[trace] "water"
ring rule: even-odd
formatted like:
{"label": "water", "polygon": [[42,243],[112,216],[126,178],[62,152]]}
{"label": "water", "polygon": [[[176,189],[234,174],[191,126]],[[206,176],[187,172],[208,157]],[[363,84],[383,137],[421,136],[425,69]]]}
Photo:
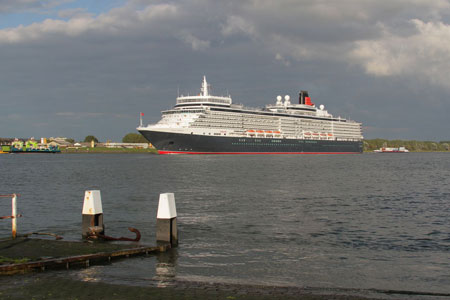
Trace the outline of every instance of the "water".
{"label": "water", "polygon": [[[169,256],[124,260],[110,265],[59,273],[83,280],[102,280],[115,283],[146,284],[157,279],[171,277],[182,280],[337,288],[389,289],[441,293],[450,293],[450,153],[410,153],[401,154],[326,155],[200,156],[159,156],[142,154],[0,155],[0,194],[19,193],[18,210],[25,216],[19,220],[19,232],[41,231],[58,233],[70,240],[80,240],[82,203],[85,189],[101,189],[107,235],[134,237],[126,228],[130,226],[138,228],[143,236],[142,244],[154,244],[156,212],[159,192],[175,192],[180,240],[179,248]],[[10,199],[0,198],[0,216],[10,213]],[[0,224],[0,236],[10,235],[10,222],[3,220]]]}

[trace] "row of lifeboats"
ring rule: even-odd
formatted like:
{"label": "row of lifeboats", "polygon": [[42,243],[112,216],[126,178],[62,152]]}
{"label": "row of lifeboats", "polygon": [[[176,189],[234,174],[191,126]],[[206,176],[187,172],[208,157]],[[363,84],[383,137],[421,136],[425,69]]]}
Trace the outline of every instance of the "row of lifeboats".
{"label": "row of lifeboats", "polygon": [[281,134],[281,132],[280,131],[264,130],[247,130],[247,133],[251,134],[252,133],[269,134]]}
{"label": "row of lifeboats", "polygon": [[[267,130],[248,130],[247,129],[246,134],[250,136],[262,136],[281,135],[281,131]],[[328,139],[333,138],[333,134],[332,133],[304,132],[303,135],[306,138],[311,138]]]}
{"label": "row of lifeboats", "polygon": [[319,136],[324,137],[329,136],[327,137],[331,137],[334,135],[331,133],[320,133],[312,132],[314,133],[309,132],[305,132],[304,135],[307,136],[317,136],[315,137]]}

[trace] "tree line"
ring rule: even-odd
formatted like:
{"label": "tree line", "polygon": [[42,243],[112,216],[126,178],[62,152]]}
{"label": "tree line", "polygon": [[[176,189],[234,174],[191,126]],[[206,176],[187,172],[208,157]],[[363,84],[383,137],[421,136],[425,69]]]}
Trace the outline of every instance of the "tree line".
{"label": "tree line", "polygon": [[[125,143],[149,143],[141,134],[137,133],[128,133],[122,138],[122,142]],[[89,142],[94,141],[95,143],[99,143],[99,141],[96,137],[92,135],[89,135],[84,138],[83,142]],[[66,138],[66,142],[67,141],[71,143],[75,143],[75,140],[71,138]]]}

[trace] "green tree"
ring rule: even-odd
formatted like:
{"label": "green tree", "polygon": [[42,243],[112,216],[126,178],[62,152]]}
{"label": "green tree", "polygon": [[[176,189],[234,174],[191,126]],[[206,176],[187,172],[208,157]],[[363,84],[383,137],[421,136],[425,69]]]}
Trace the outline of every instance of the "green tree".
{"label": "green tree", "polygon": [[122,140],[123,143],[148,143],[148,142],[141,134],[135,133],[129,133],[125,135]]}
{"label": "green tree", "polygon": [[89,135],[85,137],[84,142],[91,142],[93,139],[95,143],[98,143],[99,142],[97,138],[96,137],[92,135]]}
{"label": "green tree", "polygon": [[65,140],[70,143],[73,144],[75,143],[75,140],[72,138],[66,138]]}

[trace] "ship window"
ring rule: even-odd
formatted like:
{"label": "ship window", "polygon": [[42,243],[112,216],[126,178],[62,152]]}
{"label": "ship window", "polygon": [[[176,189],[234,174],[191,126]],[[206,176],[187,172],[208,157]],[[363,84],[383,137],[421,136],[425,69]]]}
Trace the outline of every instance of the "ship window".
{"label": "ship window", "polygon": [[174,143],[174,141],[170,141],[169,144],[169,145],[173,145]]}

